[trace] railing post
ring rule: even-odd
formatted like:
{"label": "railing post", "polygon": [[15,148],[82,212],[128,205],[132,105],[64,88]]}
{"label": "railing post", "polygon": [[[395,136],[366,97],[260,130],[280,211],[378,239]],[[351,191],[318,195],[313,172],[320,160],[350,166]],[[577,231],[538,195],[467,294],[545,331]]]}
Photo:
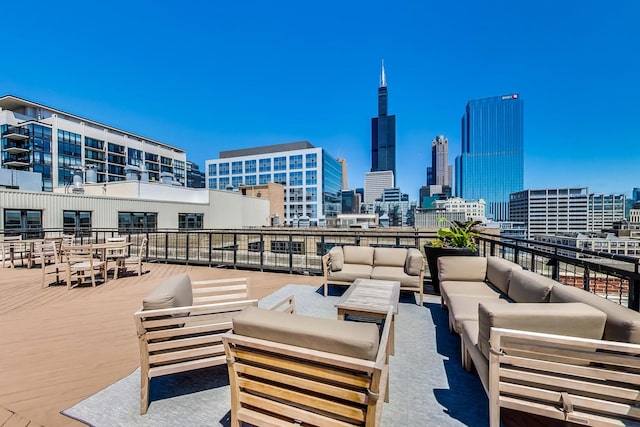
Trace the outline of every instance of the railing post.
{"label": "railing post", "polygon": [[584,268],[583,281],[583,288],[585,291],[589,291],[590,289],[590,271],[588,266],[585,266]]}
{"label": "railing post", "polygon": [[189,265],[189,249],[190,233],[188,232],[186,232],[185,253],[185,261],[186,265]]}
{"label": "railing post", "polygon": [[168,261],[168,253],[169,249],[168,248],[169,244],[168,239],[169,241],[169,232],[165,232],[165,263],[169,262]]}
{"label": "railing post", "polygon": [[536,267],[535,258],[536,257],[534,253],[531,253],[531,264],[530,271],[534,272],[536,271]]}
{"label": "railing post", "polygon": [[496,246],[495,241],[491,240],[490,245],[490,254],[491,256],[495,256],[496,254],[496,249],[495,251]]}
{"label": "railing post", "polygon": [[208,266],[211,267],[212,265],[212,234],[210,231],[208,234]]}
{"label": "railing post", "polygon": [[288,254],[289,252],[289,273],[292,274],[293,272],[293,253],[292,249],[293,237],[291,233],[289,233]]}
{"label": "railing post", "polygon": [[260,241],[259,245],[260,255],[260,272],[264,271],[264,233],[260,231]]}
{"label": "railing post", "polygon": [[635,274],[634,278],[629,280],[629,287],[628,304],[629,308],[635,311],[640,311],[640,279],[638,279],[638,262],[635,265]]}
{"label": "railing post", "polygon": [[235,231],[233,234],[233,266],[235,270],[237,267],[237,234]]}

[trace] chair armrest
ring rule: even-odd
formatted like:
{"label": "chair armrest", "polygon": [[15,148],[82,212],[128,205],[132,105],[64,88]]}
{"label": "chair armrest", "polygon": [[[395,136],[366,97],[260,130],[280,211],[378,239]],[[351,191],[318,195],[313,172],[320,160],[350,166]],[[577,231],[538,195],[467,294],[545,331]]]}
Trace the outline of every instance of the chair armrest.
{"label": "chair armrest", "polygon": [[234,278],[192,281],[191,283],[193,295],[193,305],[207,304],[232,300],[243,300],[248,299],[249,293],[249,279],[244,277],[242,278]]}
{"label": "chair armrest", "polygon": [[267,308],[267,309],[277,311],[283,312],[291,314],[295,314],[295,295],[289,295],[282,300],[278,302]]}

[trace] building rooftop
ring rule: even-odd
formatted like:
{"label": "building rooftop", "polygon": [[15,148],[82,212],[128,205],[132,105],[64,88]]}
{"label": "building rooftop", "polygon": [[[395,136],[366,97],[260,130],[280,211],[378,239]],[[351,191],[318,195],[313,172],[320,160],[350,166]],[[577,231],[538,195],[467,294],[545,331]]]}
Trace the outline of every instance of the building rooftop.
{"label": "building rooftop", "polygon": [[299,142],[293,142],[250,148],[222,151],[218,154],[220,159],[227,158],[241,157],[246,156],[267,154],[279,152],[317,148],[307,141],[301,141]]}

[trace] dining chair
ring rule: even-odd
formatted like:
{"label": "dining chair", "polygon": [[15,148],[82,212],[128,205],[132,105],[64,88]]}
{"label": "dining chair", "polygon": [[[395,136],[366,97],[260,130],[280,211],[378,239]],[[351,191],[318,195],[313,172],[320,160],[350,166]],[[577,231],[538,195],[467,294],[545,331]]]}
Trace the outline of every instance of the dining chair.
{"label": "dining chair", "polygon": [[127,265],[136,265],[137,267],[138,276],[142,275],[142,265],[148,240],[145,236],[141,242],[139,246],[138,255],[136,256],[132,256],[126,257],[122,259],[122,266],[124,271],[126,271]]}
{"label": "dining chair", "polygon": [[60,247],[60,254],[61,260],[65,261],[66,253],[65,248],[71,246],[75,245],[75,235],[73,234],[63,234],[62,239],[62,241]]}
{"label": "dining chair", "polygon": [[[39,262],[41,266],[42,276],[42,287],[45,288],[49,286],[52,282],[47,280],[47,276],[55,274],[56,278],[55,283],[60,283],[60,275],[66,273],[67,264],[61,261],[59,253],[55,241],[50,241],[39,243],[37,241],[34,245],[34,250],[33,252],[36,256],[37,262]],[[67,281],[67,285],[69,288],[69,284]]]}
{"label": "dining chair", "polygon": [[2,248],[1,252],[2,262],[2,267],[5,268],[7,262],[9,268],[15,267],[16,254],[18,254],[21,261],[24,265],[24,262],[22,258],[24,250],[24,245],[17,242],[23,241],[21,234],[16,236],[4,236],[3,240],[1,243]]}
{"label": "dining chair", "polygon": [[78,287],[85,279],[90,278],[93,287],[97,286],[95,276],[97,272],[101,274],[103,279],[103,283],[107,283],[107,262],[103,260],[94,257],[94,252],[93,245],[74,245],[65,248],[67,271],[67,285],[68,289],[72,288],[72,282],[75,277]]}
{"label": "dining chair", "polygon": [[[118,278],[120,267],[124,264],[123,260],[127,255],[127,247],[125,246],[115,248],[110,248],[106,250],[105,255],[105,262],[113,261],[115,262],[114,275],[114,279]],[[105,243],[126,243],[128,238],[124,237],[111,237],[105,239]]]}

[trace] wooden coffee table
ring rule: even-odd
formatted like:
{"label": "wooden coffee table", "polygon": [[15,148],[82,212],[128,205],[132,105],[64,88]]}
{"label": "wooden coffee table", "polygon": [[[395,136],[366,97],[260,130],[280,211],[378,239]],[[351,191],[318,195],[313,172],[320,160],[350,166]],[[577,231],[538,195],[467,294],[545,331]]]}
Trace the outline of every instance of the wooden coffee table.
{"label": "wooden coffee table", "polygon": [[396,281],[389,281],[366,279],[356,279],[335,305],[339,320],[344,320],[346,315],[351,315],[376,320],[384,319],[389,309],[389,305],[393,307],[393,313],[390,330],[389,339],[389,353],[394,354],[395,341],[394,343],[395,316],[398,311],[398,305],[400,289],[400,282]]}

